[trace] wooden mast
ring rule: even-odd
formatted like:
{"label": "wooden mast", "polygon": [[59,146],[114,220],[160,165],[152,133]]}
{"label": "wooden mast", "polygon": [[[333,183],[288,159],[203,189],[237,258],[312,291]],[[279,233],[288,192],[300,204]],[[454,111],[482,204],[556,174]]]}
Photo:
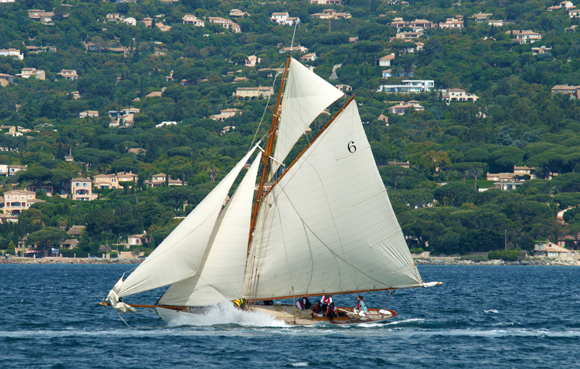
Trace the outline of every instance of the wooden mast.
{"label": "wooden mast", "polygon": [[291,57],[290,52],[287,57],[286,63],[277,100],[276,107],[271,126],[268,133],[268,141],[262,158],[263,162],[263,168],[255,204],[252,213],[248,244],[248,252],[249,250],[250,244],[255,226],[259,205],[262,199],[262,195],[266,177],[270,168],[270,158],[273,150],[275,135],[279,121],[279,108],[282,95],[286,80],[287,73],[289,66]]}

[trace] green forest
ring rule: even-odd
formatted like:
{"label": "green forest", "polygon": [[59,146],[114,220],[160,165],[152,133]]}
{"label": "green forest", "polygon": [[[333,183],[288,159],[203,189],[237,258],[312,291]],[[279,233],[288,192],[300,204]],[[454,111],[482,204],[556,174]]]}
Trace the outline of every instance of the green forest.
{"label": "green forest", "polygon": [[[555,85],[580,85],[580,26],[580,18],[570,18],[567,9],[546,10],[559,1],[465,0],[458,5],[452,0],[407,1],[344,0],[342,5],[313,5],[307,0],[265,1],[180,0],[174,3],[146,0],[131,2],[22,0],[0,4],[0,49],[18,49],[25,57],[0,56],[0,74],[16,75],[26,67],[46,71],[46,80],[18,78],[0,89],[0,125],[25,128],[22,136],[0,135],[0,164],[27,165],[27,170],[1,179],[1,193],[33,184],[54,186],[56,193],[67,180],[123,171],[137,173],[140,179],[116,190],[92,190],[100,196],[95,201],[81,202],[39,192],[37,197],[46,201],[21,212],[18,223],[0,223],[0,248],[9,252],[27,234],[29,243],[48,246],[62,242],[71,225],[86,225],[75,254],[96,253],[101,245],[126,240],[127,236],[146,232],[153,240],[139,249],[150,253],[247,152],[255,136],[262,137],[270,126],[276,98],[240,101],[234,97],[237,87],[273,86],[277,93],[280,81],[270,69],[283,67],[286,56],[279,48],[300,45],[317,55],[314,72],[334,85],[349,85],[356,100],[380,172],[410,248],[438,254],[462,254],[508,249],[532,250],[536,241],[565,239],[567,247],[576,248],[580,228],[580,101],[565,94],[551,94]],[[398,31],[391,24],[396,17],[408,22],[421,18],[436,23],[462,15],[462,29],[427,28],[418,40],[424,47],[394,39]],[[515,166],[535,167],[537,179],[528,179],[513,191],[496,190],[486,173],[512,173]],[[377,91],[381,85],[395,85],[406,79],[435,80],[435,91],[413,94],[389,94]],[[109,112],[132,107],[139,109],[131,127],[110,127]],[[290,162],[331,117],[321,114],[312,125],[312,134],[304,135],[286,160]],[[480,98],[475,102],[444,102],[441,90],[459,88]],[[399,73],[412,71],[415,76],[384,79],[377,59],[394,53],[391,69]],[[166,173],[188,185],[154,188],[144,185],[156,173]],[[543,38],[530,45],[514,42],[510,36],[523,29],[539,33]],[[301,19],[297,27],[279,25],[269,19],[273,12],[286,12]],[[425,110],[409,109],[405,115],[390,114],[388,108],[399,102],[417,100]],[[351,14],[352,18],[327,20],[310,16],[330,8]],[[208,17],[225,17],[240,25],[240,34],[208,22]],[[54,13],[50,25],[28,18],[31,8]],[[244,112],[221,123],[208,117],[230,107]],[[491,26],[472,17],[479,13],[492,13],[491,19],[510,21],[502,26]],[[137,19],[137,26],[106,20],[110,13]],[[182,23],[186,13],[206,20],[204,28]],[[145,27],[144,17],[171,27],[170,31]],[[80,78],[69,81],[60,75],[62,70],[75,70]],[[244,62],[250,54],[262,59],[255,67],[245,67]],[[78,118],[80,111],[98,111],[99,117]],[[57,48],[55,52],[32,52],[30,46]],[[233,8],[248,13],[238,19],[229,15]],[[346,100],[340,99],[329,108],[331,116]],[[409,168],[385,164],[390,161],[409,162]],[[561,222],[556,217],[559,211],[572,207]],[[546,53],[532,53],[533,46],[550,48]],[[334,66],[339,64],[337,79],[329,80]],[[169,120],[177,125],[155,127]],[[161,92],[161,96],[147,97],[152,92]],[[224,126],[236,127],[223,134]],[[388,116],[388,125],[378,117]],[[64,160],[71,153],[75,161]]]}

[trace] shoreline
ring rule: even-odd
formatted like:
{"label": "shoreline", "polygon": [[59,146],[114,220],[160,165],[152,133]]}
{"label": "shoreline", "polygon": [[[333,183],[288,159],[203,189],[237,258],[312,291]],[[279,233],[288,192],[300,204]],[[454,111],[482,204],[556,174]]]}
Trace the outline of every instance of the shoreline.
{"label": "shoreline", "polygon": [[[580,266],[580,262],[574,260],[540,259],[530,259],[518,261],[507,261],[497,260],[481,261],[463,260],[458,258],[446,257],[432,257],[434,258],[414,259],[415,265],[469,265],[476,266],[480,265],[511,266],[515,265],[524,266]],[[55,257],[37,258],[12,257],[8,258],[0,258],[0,264],[97,264],[141,264],[145,259],[117,259],[95,258],[73,258]]]}
{"label": "shoreline", "polygon": [[38,258],[16,257],[10,257],[8,258],[0,258],[0,264],[140,264],[144,259],[117,259],[95,258],[76,258],[54,257]]}
{"label": "shoreline", "polygon": [[519,265],[520,266],[580,266],[580,262],[573,260],[543,259],[529,259],[517,261],[490,260],[486,261],[477,261],[455,258],[447,258],[444,257],[440,258],[413,259],[417,265],[471,265],[475,266],[480,265],[509,266]]}

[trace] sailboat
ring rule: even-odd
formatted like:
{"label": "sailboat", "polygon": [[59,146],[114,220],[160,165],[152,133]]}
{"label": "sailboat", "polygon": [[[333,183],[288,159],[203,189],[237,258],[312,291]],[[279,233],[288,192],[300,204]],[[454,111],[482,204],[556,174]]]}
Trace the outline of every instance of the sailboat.
{"label": "sailboat", "polygon": [[[246,301],[249,310],[263,312],[291,324],[312,324],[318,321],[330,321],[334,324],[347,324],[390,319],[397,315],[396,311],[385,309],[369,309],[363,317],[350,307],[338,307],[339,316],[333,319],[295,308],[294,299],[303,297],[383,291],[434,286],[442,283],[423,281],[412,258],[382,182],[353,97],[348,100],[287,167],[284,162],[290,151],[317,116],[339,99],[345,97],[343,93],[288,55],[273,117],[264,149],[257,143],[186,218],[124,281],[122,276],[109,293],[106,304],[122,312],[133,311],[135,307],[152,307],[166,321],[183,315],[201,313],[209,306],[242,298]],[[154,305],[128,305],[121,298],[164,286],[171,286]],[[249,161],[253,161],[231,199],[224,204],[234,182]],[[292,299],[294,303],[265,305],[259,302]],[[256,184],[260,167],[261,174],[255,198]]]}

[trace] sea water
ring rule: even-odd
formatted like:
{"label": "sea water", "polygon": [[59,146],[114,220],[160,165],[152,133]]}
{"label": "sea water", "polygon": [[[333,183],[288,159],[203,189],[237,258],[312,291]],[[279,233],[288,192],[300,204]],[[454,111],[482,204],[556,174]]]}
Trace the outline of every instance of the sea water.
{"label": "sea water", "polygon": [[[241,312],[226,305],[210,310],[206,316],[197,316],[166,324],[150,309],[140,309],[138,314],[125,314],[122,319],[116,311],[97,305],[124,271],[132,267],[127,265],[0,265],[0,368],[285,368],[300,367],[323,368],[364,368],[385,367],[408,368],[580,368],[580,268],[571,267],[523,266],[418,266],[425,281],[443,281],[444,286],[397,291],[387,303],[387,308],[398,311],[399,316],[384,323],[373,323],[351,326],[335,326],[323,323],[309,327],[288,326],[264,315]],[[151,291],[140,296],[125,298],[126,302],[153,304],[163,291]],[[385,292],[364,294],[368,307],[380,307],[386,300]],[[336,295],[337,305],[355,306],[354,295]]]}

